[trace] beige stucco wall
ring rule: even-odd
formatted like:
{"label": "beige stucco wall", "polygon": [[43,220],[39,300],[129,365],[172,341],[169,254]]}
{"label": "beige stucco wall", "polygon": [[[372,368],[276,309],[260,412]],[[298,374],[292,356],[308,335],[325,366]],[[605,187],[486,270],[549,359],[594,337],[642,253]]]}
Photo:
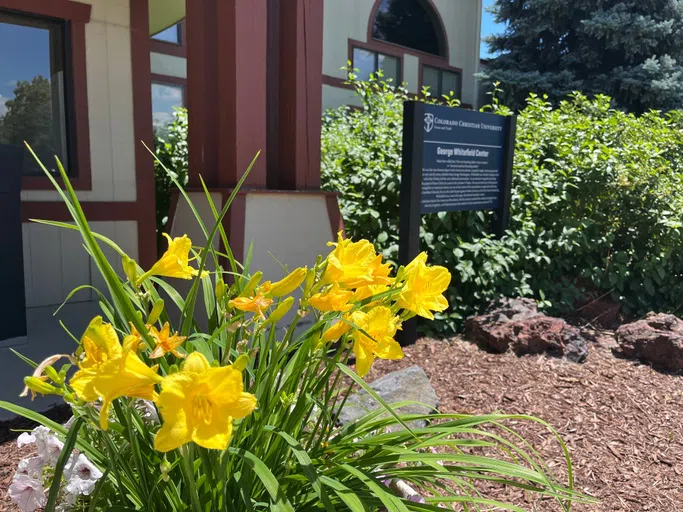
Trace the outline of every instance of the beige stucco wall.
{"label": "beige stucco wall", "polygon": [[[81,201],[133,201],[137,199],[135,170],[135,144],[133,110],[133,96],[129,0],[79,0],[92,5],[91,20],[86,26],[86,60],[92,190],[77,192]],[[27,307],[52,306],[60,303],[74,287],[86,284],[101,287],[103,283],[76,233],[31,223],[23,223],[24,269]],[[133,221],[92,222],[93,229],[112,239],[132,255],[137,256],[137,223]],[[22,201],[62,201],[58,194],[51,190],[30,190],[22,192]],[[78,301],[91,300],[91,292],[81,291],[73,298]],[[114,265],[118,268],[119,262],[115,258]]]}
{"label": "beige stucco wall", "polygon": [[[206,243],[206,238],[199,223],[186,200],[179,196],[173,217],[169,222],[172,227],[171,236],[176,237],[186,235],[190,238],[195,246],[204,246]],[[193,204],[195,209],[205,225],[208,232],[211,232],[215,224],[215,219],[212,208],[203,192],[186,192]],[[216,210],[220,212],[223,207],[221,193],[216,192],[209,194]],[[220,245],[220,234],[219,232],[214,240],[214,246],[217,250]]]}
{"label": "beige stucco wall", "polygon": [[[74,288],[83,285],[92,285],[104,293],[106,288],[97,268],[83,247],[83,243],[78,233],[74,231],[35,223],[23,223],[23,237],[24,276],[26,304],[28,308],[57,305],[61,303]],[[138,254],[137,221],[103,221],[89,223],[92,230],[115,241],[130,257],[137,258]],[[120,259],[114,250],[105,245],[100,244],[116,271],[121,271]],[[89,290],[80,290],[71,301],[78,302],[93,300],[95,294]]]}
{"label": "beige stucco wall", "polygon": [[299,266],[314,265],[317,254],[327,254],[330,250],[326,243],[336,237],[332,232],[325,196],[319,194],[297,193],[249,193],[246,199],[245,228],[244,243],[245,256],[249,246],[253,242],[251,265],[252,271],[261,270],[264,274],[264,279],[279,280],[283,275],[281,264],[287,266],[290,270]]}
{"label": "beige stucco wall", "polygon": [[[481,0],[433,0],[434,5],[441,15],[447,34],[449,50],[449,65],[463,69],[462,102],[477,105],[477,88],[474,74],[478,72],[482,7]],[[345,72],[339,68],[346,64],[348,59],[348,40],[352,39],[367,43],[367,30],[370,16],[375,0],[324,0],[323,67],[323,74],[330,76],[345,79]],[[416,57],[404,53],[403,62],[403,75],[410,92],[418,92],[419,62]],[[328,86],[323,93],[323,109],[332,108],[345,104],[346,95],[331,91],[334,87]]]}

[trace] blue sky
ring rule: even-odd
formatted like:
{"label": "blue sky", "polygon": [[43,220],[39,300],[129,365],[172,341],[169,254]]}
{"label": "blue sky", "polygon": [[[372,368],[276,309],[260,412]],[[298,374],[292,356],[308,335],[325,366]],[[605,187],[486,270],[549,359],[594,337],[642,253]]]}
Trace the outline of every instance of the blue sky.
{"label": "blue sky", "polygon": [[[497,33],[502,31],[502,26],[495,23],[492,15],[484,10],[489,6],[495,3],[495,0],[482,0],[483,2],[484,11],[482,15],[482,38],[493,33]],[[491,56],[488,51],[488,45],[482,41],[480,55],[483,58],[487,58]]]}
{"label": "blue sky", "polygon": [[4,105],[7,100],[13,98],[13,92],[18,80],[32,80],[36,75],[41,74],[46,78],[50,78],[49,48],[49,30],[39,29],[4,23],[0,23],[0,48],[9,49],[21,48],[21,52],[8,50],[0,53],[0,115],[4,114],[5,109]]}

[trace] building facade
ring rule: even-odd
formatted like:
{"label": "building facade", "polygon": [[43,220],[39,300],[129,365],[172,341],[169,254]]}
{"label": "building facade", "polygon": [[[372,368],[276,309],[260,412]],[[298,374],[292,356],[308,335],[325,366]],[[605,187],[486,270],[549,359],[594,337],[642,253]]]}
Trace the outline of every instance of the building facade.
{"label": "building facade", "polygon": [[[410,93],[417,93],[427,86],[431,94],[438,96],[452,91],[466,107],[476,107],[481,101],[480,90],[474,75],[479,72],[482,4],[480,0],[320,0],[324,2],[323,35],[323,86],[322,102],[323,110],[344,105],[360,105],[360,101],[346,83],[347,73],[344,69],[349,61],[357,71],[359,78],[367,78],[370,73],[381,69],[385,78],[397,83],[405,83]],[[185,94],[187,79],[187,49],[186,26],[184,21],[153,35],[151,59],[153,108],[155,126],[160,127],[171,118],[174,107],[186,105]]]}
{"label": "building facade", "polygon": [[323,43],[323,108],[332,108],[345,104],[358,105],[359,101],[345,83],[346,71],[341,68],[350,62],[360,78],[367,78],[371,72],[382,70],[385,78],[389,78],[395,83],[406,83],[409,92],[417,93],[427,86],[432,95],[439,96],[452,92],[467,106],[477,105],[477,88],[474,76],[478,69],[480,47],[482,2],[478,0],[325,0]]}

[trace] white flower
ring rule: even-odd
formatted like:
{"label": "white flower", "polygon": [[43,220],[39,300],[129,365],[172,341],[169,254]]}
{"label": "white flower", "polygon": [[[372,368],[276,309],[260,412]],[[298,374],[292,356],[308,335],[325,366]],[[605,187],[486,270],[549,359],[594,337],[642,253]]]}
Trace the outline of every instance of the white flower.
{"label": "white flower", "polygon": [[17,474],[13,479],[12,483],[9,488],[8,493],[9,497],[19,507],[22,512],[32,512],[45,506],[47,499],[41,482],[30,477],[24,474]]}
{"label": "white flower", "polygon": [[23,459],[19,462],[16,474],[23,474],[36,479],[42,480],[42,472],[45,462],[43,458],[39,456],[35,456],[27,459]]}
{"label": "white flower", "polygon": [[19,448],[31,444],[35,444],[39,456],[43,458],[44,462],[55,467],[64,444],[55,436],[51,430],[43,426],[38,426],[30,433],[22,433],[17,440],[17,444]]}
{"label": "white flower", "polygon": [[71,494],[77,495],[81,494],[86,496],[91,494],[94,489],[97,482],[104,474],[81,453],[74,460],[65,471],[65,476],[68,481],[66,491]]}
{"label": "white flower", "polygon": [[52,466],[55,466],[57,462],[63,447],[63,443],[55,436],[50,435],[45,437],[42,439],[37,436],[36,444],[38,455],[44,459],[46,463]]}
{"label": "white flower", "polygon": [[19,448],[23,448],[22,447],[30,444],[34,444],[36,441],[36,437],[33,433],[23,432],[17,439],[17,444]]}

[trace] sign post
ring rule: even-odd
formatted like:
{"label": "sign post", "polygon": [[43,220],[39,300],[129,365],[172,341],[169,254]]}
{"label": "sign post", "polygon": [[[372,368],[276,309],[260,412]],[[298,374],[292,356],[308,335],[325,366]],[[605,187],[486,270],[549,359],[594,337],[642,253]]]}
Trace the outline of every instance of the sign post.
{"label": "sign post", "polygon": [[25,147],[0,144],[0,220],[0,237],[3,241],[3,247],[0,253],[0,266],[3,270],[3,290],[0,296],[0,341],[26,336],[27,330],[25,300],[21,211],[21,203],[20,198],[22,169],[25,156]]}
{"label": "sign post", "polygon": [[[404,103],[402,174],[400,195],[399,248],[399,264],[406,265],[420,253],[420,215],[430,213],[475,210],[495,210],[493,233],[501,238],[509,224],[512,172],[516,130],[516,116],[502,116],[413,101]],[[413,344],[417,340],[416,318],[404,323],[401,340],[403,345]]]}

